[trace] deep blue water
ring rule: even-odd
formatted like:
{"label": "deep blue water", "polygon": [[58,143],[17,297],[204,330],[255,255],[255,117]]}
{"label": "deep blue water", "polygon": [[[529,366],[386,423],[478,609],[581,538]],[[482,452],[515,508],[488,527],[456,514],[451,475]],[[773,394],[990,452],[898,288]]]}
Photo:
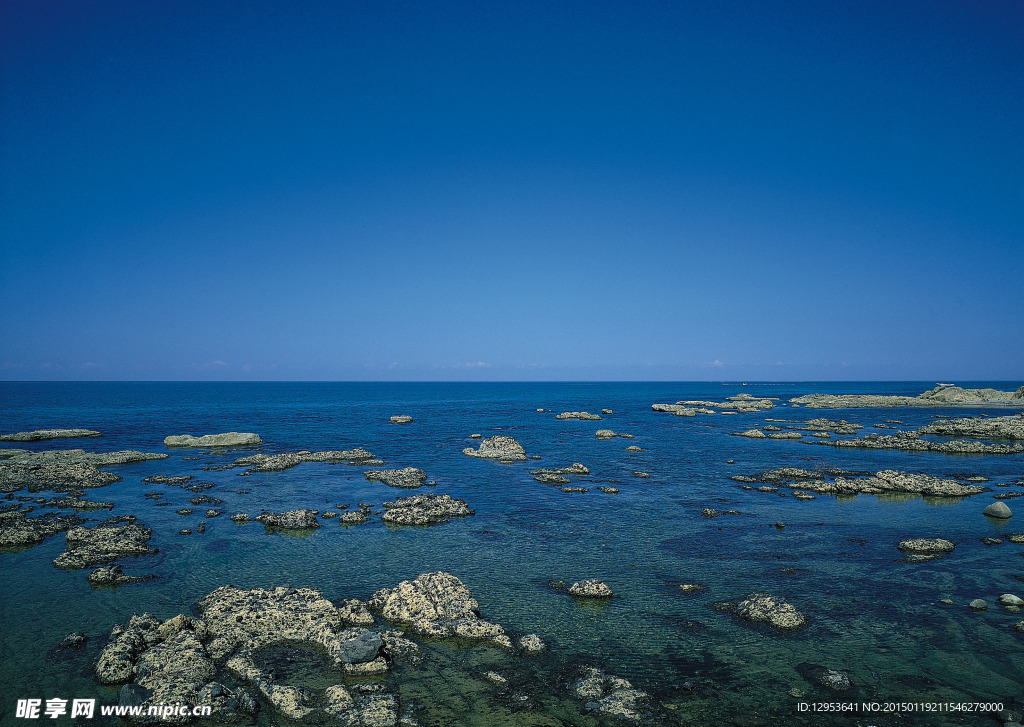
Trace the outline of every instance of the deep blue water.
{"label": "deep blue water", "polygon": [[[113,514],[132,513],[152,529],[159,554],[124,563],[127,572],[156,572],[158,580],[114,589],[91,590],[84,571],[60,572],[50,562],[63,548],[62,534],[26,551],[0,553],[0,716],[6,725],[18,697],[117,697],[92,681],[90,667],[112,626],[146,610],[164,618],[190,610],[198,599],[218,586],[315,586],[332,598],[360,597],[428,571],[451,571],[471,587],[485,617],[517,631],[538,633],[552,646],[534,675],[554,693],[567,664],[596,663],[654,693],[671,721],[714,725],[742,713],[800,724],[791,688],[813,699],[843,699],[812,685],[800,673],[805,663],[850,671],[857,700],[1009,702],[1022,696],[1024,661],[1014,624],[1021,619],[995,605],[999,593],[1024,593],[1024,550],[1018,545],[985,546],[979,539],[1014,530],[980,515],[999,487],[1024,476],[1024,455],[972,456],[843,449],[783,440],[749,440],[728,434],[765,425],[765,419],[845,418],[866,427],[897,418],[911,430],[938,415],[1007,414],[1005,410],[912,408],[835,410],[793,409],[787,399],[813,392],[919,394],[934,382],[762,384],[678,383],[0,383],[0,433],[62,426],[97,429],[104,437],[2,445],[10,448],[169,451],[170,459],[107,468],[124,479],[85,496],[116,503]],[[393,467],[420,466],[438,485],[429,490],[465,499],[477,514],[430,528],[387,528],[378,520],[348,529],[329,519],[308,538],[271,534],[256,523],[238,527],[224,516],[208,521],[205,535],[178,536],[179,528],[196,526],[206,505],[187,518],[175,514],[195,493],[142,483],[145,476],[190,474],[217,485],[208,494],[223,499],[226,513],[384,502],[411,493],[364,480],[361,467],[307,462],[285,472],[238,476],[245,470],[198,471],[257,450],[164,449],[167,434],[257,431],[266,453],[365,447]],[[819,497],[811,501],[743,490],[729,477],[783,466],[891,469],[951,476],[977,474],[992,478],[993,492],[941,504],[919,498]],[[808,614],[809,626],[796,634],[777,634],[710,607],[758,591],[781,595]],[[761,413],[684,418],[651,411],[651,404],[693,399],[720,400],[739,393],[780,398],[780,406]],[[537,460],[509,465],[465,456],[471,433],[513,435]],[[959,544],[952,556],[925,564],[903,564],[894,545],[906,537],[945,536]],[[587,606],[547,587],[548,580],[604,579],[617,593],[607,605]],[[591,491],[573,495],[534,481],[528,470],[584,462],[592,475],[572,479]],[[876,724],[986,724],[981,716],[882,717]],[[73,629],[85,631],[91,640],[85,652],[58,653],[55,644]],[[558,411],[613,409],[601,422],[554,419]],[[426,725],[457,703],[460,685],[424,713]],[[592,717],[566,716],[553,700],[545,713],[565,724],[593,724]],[[965,603],[979,596],[993,604],[983,615],[970,612]],[[597,440],[593,432],[604,427],[636,438]],[[742,514],[706,520],[700,510],[709,506]],[[676,586],[699,580],[708,590],[687,596]],[[143,494],[161,490],[173,506],[160,508]],[[957,382],[1013,390],[1019,382]],[[467,723],[490,724],[485,703]],[[391,425],[393,414],[410,414],[413,424]],[[599,493],[598,484],[621,488],[617,496]]]}

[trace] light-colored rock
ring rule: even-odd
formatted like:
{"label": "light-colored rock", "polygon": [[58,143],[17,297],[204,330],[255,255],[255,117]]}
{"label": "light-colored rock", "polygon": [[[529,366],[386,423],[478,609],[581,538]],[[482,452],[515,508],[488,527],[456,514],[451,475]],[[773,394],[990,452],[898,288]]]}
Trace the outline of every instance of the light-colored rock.
{"label": "light-colored rock", "polygon": [[952,552],[956,546],[952,541],[940,538],[920,538],[918,539],[910,539],[901,541],[897,546],[900,551],[916,554],[943,554]]}
{"label": "light-colored rock", "polygon": [[49,440],[53,439],[64,438],[97,437],[102,436],[100,432],[86,429],[46,429],[0,435],[0,441],[16,441],[20,442]]}
{"label": "light-colored rock", "polygon": [[991,504],[986,507],[983,512],[984,516],[1000,519],[1009,519],[1012,515],[1012,510],[1003,502],[999,501]]}
{"label": "light-colored rock", "polygon": [[613,592],[611,588],[601,581],[591,579],[574,583],[568,590],[569,595],[581,598],[609,598],[613,596]]}
{"label": "light-colored rock", "polygon": [[163,440],[166,447],[216,447],[239,446],[250,446],[261,445],[263,441],[258,434],[252,433],[229,432],[225,433],[194,436],[189,434],[168,436]]}
{"label": "light-colored rock", "polygon": [[556,419],[565,420],[571,419],[586,420],[600,420],[601,416],[584,411],[573,411],[569,412],[564,412],[556,416]]}
{"label": "light-colored rock", "polygon": [[462,451],[467,456],[515,461],[523,461],[527,459],[524,448],[518,441],[511,437],[503,435],[496,435],[482,440],[478,449],[467,448]]}
{"label": "light-colored rock", "polygon": [[807,619],[805,615],[797,610],[794,606],[775,596],[755,593],[748,596],[737,605],[736,612],[744,620],[767,623],[773,627],[782,630],[797,630],[806,625]]}
{"label": "light-colored rock", "polygon": [[398,498],[393,502],[383,502],[385,512],[381,518],[382,522],[400,525],[429,525],[447,522],[452,517],[463,517],[473,515],[474,511],[470,509],[464,500],[452,498],[449,494],[429,494]]}
{"label": "light-colored rock", "polygon": [[318,510],[298,509],[280,513],[272,512],[265,512],[253,519],[267,526],[282,529],[294,529],[301,530],[318,528],[322,526],[317,519]]}
{"label": "light-colored rock", "polygon": [[408,415],[396,415],[390,417],[391,423],[396,424],[410,423],[413,422],[413,418]]}
{"label": "light-colored rock", "polygon": [[364,472],[364,477],[370,481],[379,481],[391,487],[411,489],[417,488],[423,485],[427,479],[426,473],[421,469],[412,467],[401,469],[373,470]]}

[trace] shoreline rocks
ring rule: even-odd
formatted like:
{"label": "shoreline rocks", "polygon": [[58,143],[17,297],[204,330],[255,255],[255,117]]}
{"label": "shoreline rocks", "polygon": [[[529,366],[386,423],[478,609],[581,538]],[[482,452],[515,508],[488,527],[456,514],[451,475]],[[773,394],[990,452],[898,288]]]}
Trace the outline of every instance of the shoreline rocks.
{"label": "shoreline rocks", "polygon": [[217,447],[250,446],[260,445],[264,442],[257,433],[227,432],[223,433],[195,436],[188,434],[166,436],[163,444],[168,447]]}
{"label": "shoreline rocks", "polygon": [[469,456],[510,461],[525,461],[527,457],[524,449],[518,441],[511,437],[503,435],[496,435],[482,440],[478,449],[465,448],[462,453]]}

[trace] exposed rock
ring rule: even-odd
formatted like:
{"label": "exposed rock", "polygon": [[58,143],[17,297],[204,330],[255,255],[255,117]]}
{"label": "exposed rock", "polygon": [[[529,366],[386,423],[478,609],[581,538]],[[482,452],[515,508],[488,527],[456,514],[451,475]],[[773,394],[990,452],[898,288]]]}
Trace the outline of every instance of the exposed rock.
{"label": "exposed rock", "polygon": [[650,477],[649,473],[642,471],[634,471],[632,475],[638,478],[645,478],[643,479],[650,478]]}
{"label": "exposed rock", "polygon": [[644,450],[640,447],[635,445],[625,447],[625,451],[636,453],[634,452],[640,452]]}
{"label": "exposed rock", "polygon": [[591,579],[574,583],[568,590],[569,595],[581,598],[609,598],[613,596],[613,592],[611,588],[601,581]]}
{"label": "exposed rock", "polygon": [[1024,607],[1024,600],[1013,594],[1007,594],[1009,593],[1000,595],[998,601],[1003,606],[1019,608]]}
{"label": "exposed rock", "polygon": [[603,408],[601,411],[602,416],[603,415],[611,415],[614,413],[613,410],[607,408]]}
{"label": "exposed rock", "polygon": [[[892,470],[879,471],[872,476],[860,477],[857,473],[834,470],[819,472],[790,468],[781,468],[764,472],[754,477],[735,476],[730,479],[745,482],[769,482],[773,485],[815,492],[822,494],[880,494],[889,492],[914,493],[936,497],[965,497],[988,491],[984,486],[966,485],[955,480],[924,474],[905,473]],[[827,475],[836,475],[833,481],[827,479]]]}
{"label": "exposed rock", "polygon": [[706,587],[700,584],[696,583],[683,583],[678,586],[680,590],[686,593],[690,593],[702,591],[706,590]]}
{"label": "exposed rock", "polygon": [[607,674],[596,668],[586,667],[581,669],[580,676],[571,686],[571,691],[574,696],[584,702],[588,710],[620,719],[640,723],[643,719],[650,698],[645,692],[635,689],[629,681]]}
{"label": "exposed rock", "polygon": [[713,518],[719,516],[721,513],[717,509],[711,508],[703,508],[702,513],[702,517],[707,518]]}
{"label": "exposed rock", "polygon": [[606,429],[602,429],[595,432],[595,436],[600,439],[609,439],[617,437],[632,439],[635,435],[623,433],[617,433],[611,430]]}
{"label": "exposed rock", "polygon": [[414,419],[408,415],[396,415],[390,417],[391,423],[396,424],[411,423]]}
{"label": "exposed rock", "polygon": [[541,472],[540,474],[536,474],[534,478],[537,481],[543,484],[560,485],[569,483],[570,479],[562,475],[549,472]]}
{"label": "exposed rock", "polygon": [[25,487],[31,492],[50,490],[57,492],[67,492],[109,485],[122,479],[115,474],[100,471],[98,467],[165,458],[169,455],[127,451],[104,453],[87,453],[80,449],[70,450],[52,450],[38,453],[24,452],[5,458],[0,465],[0,493],[14,492]]}
{"label": "exposed rock", "polygon": [[44,429],[17,433],[0,435],[0,441],[13,441],[24,442],[48,440],[63,438],[97,437],[102,436],[100,432],[86,429]]}
{"label": "exposed rock", "polygon": [[440,495],[430,494],[398,498],[393,502],[384,502],[382,506],[386,511],[381,518],[382,522],[404,525],[428,525],[447,522],[449,518],[473,515],[474,511],[469,509],[465,501],[453,498],[447,494]]}
{"label": "exposed rock", "polygon": [[750,429],[743,432],[734,433],[734,436],[740,436],[750,438],[758,439],[762,439],[767,438],[767,435],[762,431],[758,429]]}
{"label": "exposed rock", "polygon": [[497,435],[482,440],[478,449],[467,448],[463,450],[464,454],[470,456],[515,461],[522,461],[527,459],[524,448],[514,438],[503,435]]}
{"label": "exposed rock", "polygon": [[1013,454],[1024,452],[1024,444],[987,444],[982,442],[967,440],[954,440],[946,442],[938,442],[924,439],[916,432],[899,431],[892,435],[869,434],[862,438],[821,441],[814,441],[813,444],[840,448],[885,449],[918,452],[930,451],[951,454]]}
{"label": "exposed rock", "polygon": [[986,507],[983,512],[984,516],[1000,519],[1009,519],[1012,515],[1012,511],[1005,503],[1000,501],[991,504]]}
{"label": "exposed rock", "polygon": [[988,606],[987,602],[981,598],[972,600],[968,605],[971,609],[977,611],[982,611],[987,610]]}
{"label": "exposed rock", "polygon": [[360,447],[349,450],[337,450],[313,452],[305,450],[268,455],[260,453],[237,459],[228,467],[248,467],[248,473],[285,471],[302,463],[313,462],[363,464],[371,464],[376,458],[374,454]]}
{"label": "exposed rock", "polygon": [[258,434],[252,433],[229,432],[225,433],[203,435],[198,437],[189,434],[166,436],[163,444],[168,447],[218,447],[241,446],[253,446],[263,444],[263,441]]}
{"label": "exposed rock", "polygon": [[379,481],[391,487],[412,489],[420,487],[427,481],[427,475],[422,469],[411,467],[400,469],[372,470],[364,472],[364,477],[370,481]]}
{"label": "exposed rock", "polygon": [[478,433],[475,433],[470,435],[470,438],[476,439],[480,439],[482,436],[482,435]]}
{"label": "exposed rock", "polygon": [[121,566],[116,564],[108,566],[101,566],[95,569],[89,574],[88,579],[89,584],[96,587],[103,587],[118,586],[131,583],[148,581],[155,578],[155,575],[149,574],[138,576],[131,576],[124,574]]}
{"label": "exposed rock", "polygon": [[360,509],[343,513],[339,517],[339,523],[343,525],[352,525],[365,523],[368,519],[370,510],[367,508],[362,508]]}
{"label": "exposed rock", "polygon": [[574,463],[567,467],[555,469],[547,468],[543,468],[531,471],[531,474],[536,475],[552,474],[555,475],[586,475],[590,474],[590,470],[584,465],[580,463]]}
{"label": "exposed rock", "polygon": [[507,679],[496,672],[492,670],[484,673],[484,677],[489,681],[499,687],[506,687],[509,683]]}
{"label": "exposed rock", "polygon": [[570,412],[564,412],[556,416],[556,419],[565,420],[571,419],[586,420],[600,420],[601,416],[583,411],[574,411]]}
{"label": "exposed rock", "polygon": [[933,555],[938,554],[944,554],[952,552],[956,546],[952,541],[940,538],[920,538],[918,539],[910,539],[901,541],[897,547],[900,551],[915,554]]}
{"label": "exposed rock", "polygon": [[546,650],[546,645],[538,635],[534,634],[527,634],[520,638],[518,642],[518,646],[523,653],[532,654],[537,654]]}
{"label": "exposed rock", "polygon": [[271,512],[265,512],[253,519],[267,526],[282,529],[313,529],[321,526],[317,518],[318,510],[298,509],[281,513]]}
{"label": "exposed rock", "polygon": [[606,494],[617,494],[621,491],[617,488],[608,486],[601,486],[597,487],[597,490]]}
{"label": "exposed rock", "polygon": [[657,412],[671,413],[677,416],[690,417],[696,416],[697,412],[696,408],[672,404],[653,404],[651,409]]}
{"label": "exposed rock", "polygon": [[566,493],[584,493],[589,492],[588,488],[576,486],[572,486],[570,487],[563,487],[559,490]]}
{"label": "exposed rock", "polygon": [[1024,440],[1024,415],[982,418],[978,417],[935,421],[916,430],[918,434],[926,434],[946,436],[962,436],[987,439],[1001,439]]}
{"label": "exposed rock", "polygon": [[151,529],[138,524],[130,523],[121,525],[100,525],[94,528],[79,526],[71,528],[66,535],[66,550],[55,558],[53,562],[56,567],[67,570],[79,569],[94,565],[106,563],[125,557],[135,557],[156,552],[147,545],[152,535]]}
{"label": "exposed rock", "polygon": [[10,548],[30,546],[40,543],[46,538],[69,529],[84,522],[81,518],[74,516],[57,516],[52,514],[31,518],[26,517],[24,513],[19,511],[9,511],[0,514],[0,548]]}
{"label": "exposed rock", "polygon": [[230,515],[229,519],[236,523],[243,524],[248,522],[252,519],[248,514],[244,513],[238,513]]}
{"label": "exposed rock", "polygon": [[736,605],[736,611],[740,618],[756,622],[764,622],[775,628],[782,630],[795,630],[803,627],[807,620],[805,615],[797,610],[794,606],[775,596],[755,593],[748,596]]}

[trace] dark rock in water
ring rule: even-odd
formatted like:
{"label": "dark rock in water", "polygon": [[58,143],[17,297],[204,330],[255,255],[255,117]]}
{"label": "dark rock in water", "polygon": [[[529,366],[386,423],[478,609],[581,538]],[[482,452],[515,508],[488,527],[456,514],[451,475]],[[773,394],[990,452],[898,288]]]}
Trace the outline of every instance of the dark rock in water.
{"label": "dark rock in water", "polygon": [[598,491],[608,494],[617,494],[621,491],[617,488],[608,486],[597,486]]}
{"label": "dark rock in water", "polygon": [[905,540],[900,542],[897,547],[901,551],[916,554],[933,555],[950,553],[956,548],[955,544],[951,541],[940,538],[920,538]]}
{"label": "dark rock in water", "polygon": [[120,525],[101,525],[94,528],[79,526],[70,529],[66,535],[67,550],[56,557],[53,562],[56,567],[67,570],[79,569],[94,565],[106,563],[125,557],[135,557],[156,552],[147,545],[152,535],[150,528],[137,524],[131,523]]}
{"label": "dark rock in water", "polygon": [[548,580],[548,586],[552,589],[556,591],[564,591],[568,589],[568,585],[565,581],[559,580]]}
{"label": "dark rock in water", "polygon": [[562,475],[551,472],[541,472],[535,475],[534,479],[543,484],[560,485],[567,484],[571,481],[569,478]]}
{"label": "dark rock in water", "polygon": [[142,705],[152,696],[153,690],[147,689],[137,684],[124,684],[119,692],[118,705],[125,707],[134,707]]}
{"label": "dark rock in water", "polygon": [[64,649],[79,648],[85,645],[87,638],[83,632],[72,632],[65,637],[59,644],[59,648]]}
{"label": "dark rock in water", "polygon": [[192,529],[179,529],[178,534],[182,536],[187,536],[192,535],[193,532]]}
{"label": "dark rock in water", "polygon": [[92,586],[101,587],[117,586],[137,582],[143,582],[155,578],[155,575],[148,574],[140,576],[130,576],[124,573],[120,565],[115,564],[108,566],[101,566],[93,570],[88,577],[88,581]]}
{"label": "dark rock in water", "polygon": [[524,448],[514,438],[502,435],[497,435],[482,440],[478,449],[466,448],[462,451],[465,455],[477,457],[513,461],[523,461],[527,459]]}
{"label": "dark rock in water", "polygon": [[382,505],[386,511],[381,518],[382,522],[403,525],[428,525],[447,522],[450,517],[463,517],[473,515],[474,511],[469,509],[465,501],[453,498],[448,494],[438,495],[431,494],[398,498],[393,502],[386,502]]}
{"label": "dark rock in water", "polygon": [[179,516],[186,516],[194,514],[195,510],[188,508],[183,508],[176,511]]}
{"label": "dark rock in water", "polygon": [[589,492],[588,488],[576,486],[570,487],[564,487],[560,488],[560,491],[566,493],[584,493]]}
{"label": "dark rock in water", "polygon": [[426,481],[427,477],[425,472],[421,469],[412,467],[402,469],[374,470],[364,472],[364,477],[370,481],[379,481],[391,487],[412,489],[422,486]]}
{"label": "dark rock in water", "polygon": [[204,522],[200,522],[195,528],[195,532],[200,534],[205,533],[206,529],[206,525],[205,520]]}
{"label": "dark rock in water", "polygon": [[317,518],[318,510],[298,509],[281,513],[271,512],[265,512],[253,519],[267,526],[282,529],[312,529],[322,527]]}
{"label": "dark rock in water", "polygon": [[850,690],[853,685],[848,672],[808,663],[797,664],[796,670],[808,681],[838,692]]}

